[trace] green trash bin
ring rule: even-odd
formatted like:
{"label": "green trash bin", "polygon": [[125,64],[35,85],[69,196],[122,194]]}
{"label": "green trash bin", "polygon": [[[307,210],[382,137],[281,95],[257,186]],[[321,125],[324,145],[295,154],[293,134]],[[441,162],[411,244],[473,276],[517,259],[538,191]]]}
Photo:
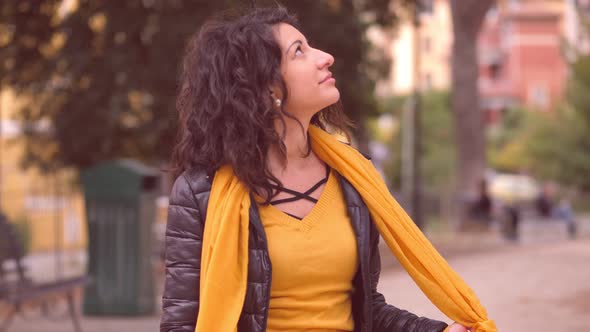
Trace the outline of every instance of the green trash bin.
{"label": "green trash bin", "polygon": [[155,307],[155,295],[151,262],[152,226],[155,219],[159,172],[137,161],[131,160],[118,160],[103,163],[82,172],[81,177],[84,190],[88,231],[88,273],[93,279],[93,283],[86,288],[85,292],[83,310],[86,315],[136,315],[153,314]]}

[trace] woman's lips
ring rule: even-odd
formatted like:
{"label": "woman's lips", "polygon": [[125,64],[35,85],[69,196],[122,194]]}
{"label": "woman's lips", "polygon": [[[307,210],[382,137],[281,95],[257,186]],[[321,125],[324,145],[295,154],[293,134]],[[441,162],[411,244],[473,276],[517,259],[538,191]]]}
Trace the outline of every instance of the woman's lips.
{"label": "woman's lips", "polygon": [[327,82],[334,82],[335,80],[332,76],[332,75],[330,72],[327,76],[318,83],[321,84]]}

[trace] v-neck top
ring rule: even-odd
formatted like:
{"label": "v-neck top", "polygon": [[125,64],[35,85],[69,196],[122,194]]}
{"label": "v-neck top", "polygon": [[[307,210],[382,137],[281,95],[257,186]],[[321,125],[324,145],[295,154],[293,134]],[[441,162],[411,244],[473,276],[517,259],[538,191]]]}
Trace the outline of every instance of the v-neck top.
{"label": "v-neck top", "polygon": [[355,234],[348,215],[345,200],[335,174],[332,170],[317,202],[309,213],[300,220],[289,215],[272,205],[259,206],[260,217],[266,233],[269,253],[272,266],[272,278],[267,331],[313,331],[317,332],[354,331],[351,295],[353,291],[353,278],[358,268],[357,247]]}

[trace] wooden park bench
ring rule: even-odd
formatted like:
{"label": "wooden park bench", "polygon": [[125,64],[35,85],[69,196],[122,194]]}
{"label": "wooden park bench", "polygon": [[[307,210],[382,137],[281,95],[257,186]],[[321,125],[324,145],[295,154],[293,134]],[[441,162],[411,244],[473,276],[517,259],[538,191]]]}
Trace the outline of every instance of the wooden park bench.
{"label": "wooden park bench", "polygon": [[71,318],[75,332],[81,332],[81,327],[75,305],[75,299],[74,294],[76,289],[84,286],[90,282],[90,278],[86,276],[69,277],[47,282],[36,283],[28,277],[26,268],[22,262],[23,254],[23,246],[12,225],[7,220],[5,216],[0,213],[0,308],[6,309],[0,317],[0,332],[5,332],[16,314],[23,314],[25,308],[39,305],[44,316],[50,319],[49,308],[55,308],[54,299],[65,299],[67,304],[67,313]]}

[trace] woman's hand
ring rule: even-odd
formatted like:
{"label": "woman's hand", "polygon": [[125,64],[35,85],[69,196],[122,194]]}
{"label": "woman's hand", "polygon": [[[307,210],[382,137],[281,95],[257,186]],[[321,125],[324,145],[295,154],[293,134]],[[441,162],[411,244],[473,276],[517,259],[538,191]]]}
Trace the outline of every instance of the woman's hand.
{"label": "woman's hand", "polygon": [[469,332],[469,329],[461,324],[455,323],[451,325],[449,329],[449,332]]}

